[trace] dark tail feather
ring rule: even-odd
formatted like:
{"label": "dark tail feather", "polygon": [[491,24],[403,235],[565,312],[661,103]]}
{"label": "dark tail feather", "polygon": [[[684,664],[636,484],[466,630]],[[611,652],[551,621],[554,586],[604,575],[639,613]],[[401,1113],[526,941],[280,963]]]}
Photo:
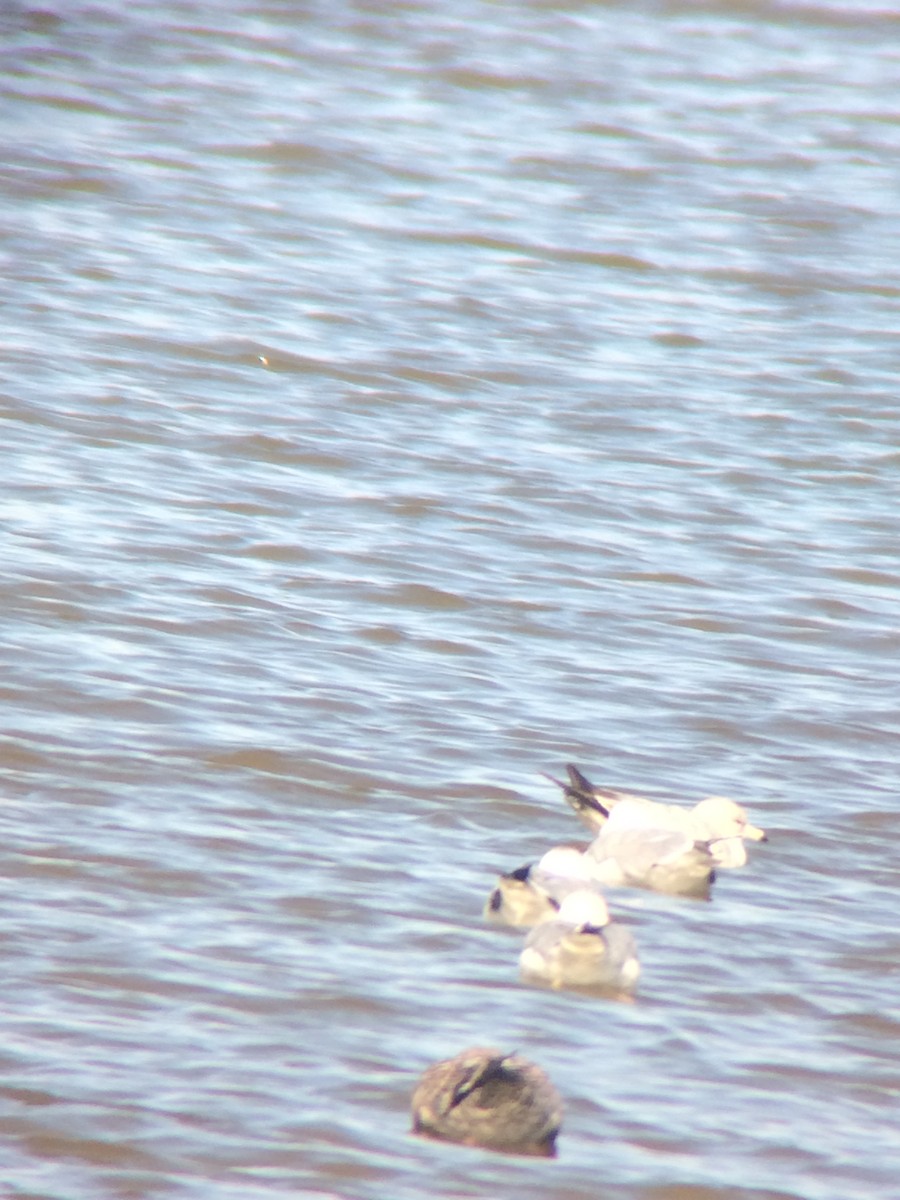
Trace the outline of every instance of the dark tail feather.
{"label": "dark tail feather", "polygon": [[590,795],[594,795],[594,786],[580,770],[574,764],[568,763],[566,768],[572,787]]}
{"label": "dark tail feather", "polygon": [[609,818],[609,809],[601,803],[592,784],[578,769],[574,764],[566,764],[570,782],[566,783],[545,773],[545,777],[561,788],[568,803],[578,812],[585,809],[589,809],[599,813],[605,818]]}

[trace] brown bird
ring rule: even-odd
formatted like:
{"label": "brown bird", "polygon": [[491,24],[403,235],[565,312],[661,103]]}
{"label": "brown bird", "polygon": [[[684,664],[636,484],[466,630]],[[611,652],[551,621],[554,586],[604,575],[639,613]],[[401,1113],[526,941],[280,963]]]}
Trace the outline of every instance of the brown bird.
{"label": "brown bird", "polygon": [[555,1155],[555,1143],[562,1120],[562,1100],[544,1070],[517,1054],[505,1054],[493,1048],[473,1047],[427,1068],[415,1089],[412,1099],[413,1132],[425,1136],[510,1153],[549,1157]]}

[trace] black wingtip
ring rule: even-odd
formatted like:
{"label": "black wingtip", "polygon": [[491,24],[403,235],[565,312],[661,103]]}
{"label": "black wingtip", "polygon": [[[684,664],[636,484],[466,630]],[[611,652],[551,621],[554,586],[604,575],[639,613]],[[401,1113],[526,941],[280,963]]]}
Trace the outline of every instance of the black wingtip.
{"label": "black wingtip", "polygon": [[575,764],[569,763],[565,765],[571,783],[558,785],[562,787],[568,802],[578,811],[589,809],[600,814],[603,818],[608,818],[610,814],[609,808],[600,801],[596,788],[591,782],[578,768]]}
{"label": "black wingtip", "polygon": [[566,768],[572,786],[580,791],[584,791],[592,794],[594,791],[594,786],[574,763],[567,763]]}

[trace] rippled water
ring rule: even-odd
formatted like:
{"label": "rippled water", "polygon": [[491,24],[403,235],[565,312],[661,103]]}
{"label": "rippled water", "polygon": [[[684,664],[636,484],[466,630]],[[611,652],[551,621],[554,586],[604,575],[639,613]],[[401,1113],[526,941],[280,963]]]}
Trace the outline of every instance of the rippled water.
{"label": "rippled water", "polygon": [[[525,1196],[566,1200],[869,1200],[896,1195],[900,939],[897,934],[898,506],[897,14],[892,5],[783,1],[566,4],[79,3],[8,4],[2,9],[4,338],[2,536],[3,657],[0,1181],[18,1199]],[[638,938],[645,973],[634,1005],[539,991],[517,983],[518,936],[483,926],[479,911],[494,877],[578,830],[543,773],[571,759],[601,781],[691,800],[713,791],[735,795],[773,836],[702,905],[623,891],[611,903]],[[423,1066],[478,1041],[520,1050],[548,1069],[568,1103],[558,1160],[537,1163],[410,1138],[408,1096]]]}

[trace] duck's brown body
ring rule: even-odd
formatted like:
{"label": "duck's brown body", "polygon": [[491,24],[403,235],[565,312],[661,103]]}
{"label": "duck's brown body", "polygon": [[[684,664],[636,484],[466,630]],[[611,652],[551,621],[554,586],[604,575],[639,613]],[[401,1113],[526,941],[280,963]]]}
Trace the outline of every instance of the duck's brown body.
{"label": "duck's brown body", "polygon": [[555,1155],[555,1141],[562,1121],[562,1102],[554,1086],[543,1070],[517,1054],[505,1055],[494,1048],[474,1047],[428,1068],[420,1079],[412,1098],[413,1131],[424,1136],[511,1153],[545,1156]]}

